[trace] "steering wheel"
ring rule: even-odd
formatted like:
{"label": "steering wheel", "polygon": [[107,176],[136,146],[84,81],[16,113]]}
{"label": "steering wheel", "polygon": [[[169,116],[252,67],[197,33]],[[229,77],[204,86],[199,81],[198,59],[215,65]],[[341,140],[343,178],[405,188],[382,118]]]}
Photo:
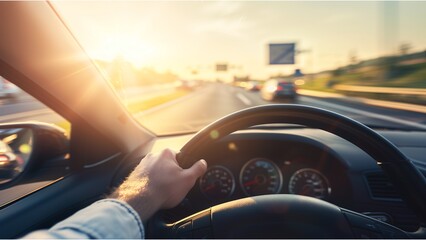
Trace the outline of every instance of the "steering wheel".
{"label": "steering wheel", "polygon": [[304,196],[280,194],[267,195],[245,198],[217,205],[174,223],[166,224],[157,216],[153,218],[147,228],[147,237],[220,238],[364,238],[392,238],[425,237],[426,201],[426,182],[425,178],[406,156],[402,153],[389,141],[368,127],[354,120],[339,114],[318,108],[289,104],[275,104],[252,107],[233,113],[218,120],[201,130],[189,141],[183,146],[177,157],[180,164],[185,168],[190,166],[202,156],[203,151],[220,139],[236,131],[260,124],[283,123],[304,125],[308,127],[321,129],[343,138],[360,148],[372,157],[388,176],[400,192],[403,198],[419,217],[421,221],[421,229],[415,233],[407,233],[399,229],[368,217],[336,206],[324,201]]}

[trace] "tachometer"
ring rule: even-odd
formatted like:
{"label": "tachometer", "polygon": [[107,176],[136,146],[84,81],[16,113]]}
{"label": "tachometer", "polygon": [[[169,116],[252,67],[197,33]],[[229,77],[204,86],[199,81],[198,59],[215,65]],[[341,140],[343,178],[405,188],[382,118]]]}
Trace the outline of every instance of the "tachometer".
{"label": "tachometer", "polygon": [[275,163],[270,160],[263,158],[255,158],[246,163],[243,167],[240,174],[240,183],[242,188],[245,193],[250,196],[266,194],[272,194],[280,192],[282,185],[282,176],[281,172]]}
{"label": "tachometer", "polygon": [[313,197],[324,200],[328,198],[331,192],[331,187],[330,189],[329,183],[326,177],[320,172],[314,169],[309,168],[305,168],[299,170],[294,173],[290,179],[289,184],[289,193],[294,194],[303,195]]}
{"label": "tachometer", "polygon": [[233,174],[226,168],[222,166],[214,166],[209,168],[205,174],[201,177],[200,182],[200,189],[203,194],[208,198],[212,200],[223,199],[229,197],[233,192],[235,188],[235,182]]}

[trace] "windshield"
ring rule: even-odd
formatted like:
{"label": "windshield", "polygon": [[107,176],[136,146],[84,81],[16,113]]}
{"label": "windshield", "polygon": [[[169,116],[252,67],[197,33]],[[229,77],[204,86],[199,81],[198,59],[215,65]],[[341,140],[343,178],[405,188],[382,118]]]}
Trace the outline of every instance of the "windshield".
{"label": "windshield", "polygon": [[141,124],[159,135],[196,131],[217,119],[238,110],[258,105],[280,103],[293,103],[319,107],[343,114],[375,128],[392,129],[426,129],[426,2],[386,1],[332,2],[312,1],[306,2],[276,1],[272,2],[258,1],[157,1],[121,1],[59,1],[52,3],[72,32],[118,94],[126,107]]}

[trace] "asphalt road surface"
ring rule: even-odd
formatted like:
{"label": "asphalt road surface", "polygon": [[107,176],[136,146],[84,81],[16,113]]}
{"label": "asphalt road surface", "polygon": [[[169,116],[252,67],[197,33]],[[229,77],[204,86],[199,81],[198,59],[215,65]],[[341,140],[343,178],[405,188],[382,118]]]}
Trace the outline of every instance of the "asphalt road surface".
{"label": "asphalt road surface", "polygon": [[17,98],[13,99],[0,99],[0,123],[14,122],[33,121],[38,121],[50,123],[55,123],[64,121],[64,119],[60,116],[48,108],[43,104],[27,94],[22,92]]}
{"label": "asphalt road surface", "polygon": [[[259,92],[253,92],[225,84],[216,83],[214,84],[208,84],[195,90],[190,94],[186,96],[135,115],[140,122],[149,129],[158,134],[166,134],[182,132],[191,132],[196,131],[210,123],[232,112],[249,107],[271,103],[262,99]],[[351,98],[337,97],[299,95],[295,101],[278,101],[273,103],[293,103],[307,105],[326,109],[342,114],[360,121],[370,126],[380,128],[411,129],[421,129],[426,130],[426,113],[422,113],[375,106],[359,100],[355,101]],[[0,122],[9,122],[34,120],[52,123],[63,121],[61,117],[54,113],[43,105],[27,95],[22,95],[17,100],[11,101],[4,99],[0,100]],[[141,93],[139,94],[135,92],[129,100],[136,98],[142,98],[148,93]],[[160,91],[170,91],[166,89]]]}
{"label": "asphalt road surface", "polygon": [[[24,92],[20,92],[16,98],[8,99],[10,98],[0,98],[0,123],[8,122],[27,121],[40,121],[50,123],[56,123],[66,121],[62,117],[57,114],[40,102]],[[117,93],[126,104],[140,101],[161,95],[172,93],[176,87],[176,83],[168,83],[170,84],[165,84],[145,87],[124,89]]]}
{"label": "asphalt road surface", "polygon": [[[156,133],[161,134],[194,131],[198,130],[217,119],[235,111],[249,107],[271,103],[262,99],[259,92],[252,92],[236,87],[231,86],[224,84],[210,84],[195,91],[190,95],[161,106],[136,115],[137,119],[145,126]],[[360,121],[372,127],[402,129],[421,129],[426,130],[426,114],[381,107],[375,107],[359,101],[353,101],[352,99],[339,97],[314,97],[301,95],[294,101],[278,101],[273,103],[293,103],[307,105],[321,108],[337,112]]]}

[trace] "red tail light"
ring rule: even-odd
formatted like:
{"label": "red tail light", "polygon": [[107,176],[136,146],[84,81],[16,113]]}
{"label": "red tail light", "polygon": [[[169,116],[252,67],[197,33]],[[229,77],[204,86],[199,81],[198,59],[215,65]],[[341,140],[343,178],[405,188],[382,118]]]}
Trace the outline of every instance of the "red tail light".
{"label": "red tail light", "polygon": [[4,164],[8,162],[9,160],[9,158],[5,155],[0,155],[0,164]]}
{"label": "red tail light", "polygon": [[279,85],[278,87],[277,85],[277,91],[282,91],[283,89],[283,87]]}

